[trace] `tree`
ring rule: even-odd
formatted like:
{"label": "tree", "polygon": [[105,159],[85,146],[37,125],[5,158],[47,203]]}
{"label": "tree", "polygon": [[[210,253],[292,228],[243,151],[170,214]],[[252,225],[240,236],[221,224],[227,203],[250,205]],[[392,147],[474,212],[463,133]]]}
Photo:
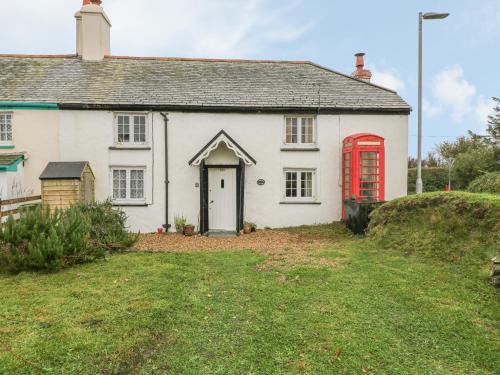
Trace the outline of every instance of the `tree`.
{"label": "tree", "polygon": [[495,146],[500,146],[500,98],[492,97],[493,101],[497,103],[496,107],[494,109],[494,114],[488,117],[488,123],[487,132],[490,137],[488,140],[490,142]]}
{"label": "tree", "polygon": [[408,168],[417,168],[418,161],[417,158],[416,158],[409,156],[408,159]]}
{"label": "tree", "polygon": [[445,164],[439,155],[438,155],[434,152],[428,152],[427,155],[426,159],[423,161],[423,165],[428,168],[439,167],[443,166]]}
{"label": "tree", "polygon": [[436,146],[436,151],[439,157],[445,160],[456,159],[459,155],[464,153],[470,150],[476,150],[485,147],[485,143],[482,137],[475,134],[469,131],[469,134],[466,136],[459,137],[454,141],[445,141],[441,143]]}

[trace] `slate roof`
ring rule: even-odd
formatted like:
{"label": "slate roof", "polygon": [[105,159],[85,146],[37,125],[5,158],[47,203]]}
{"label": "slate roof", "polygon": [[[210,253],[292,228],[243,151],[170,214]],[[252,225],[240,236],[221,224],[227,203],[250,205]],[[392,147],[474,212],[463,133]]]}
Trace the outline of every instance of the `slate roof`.
{"label": "slate roof", "polygon": [[39,178],[40,180],[61,179],[80,179],[84,169],[88,162],[84,161],[79,162],[49,162]]}
{"label": "slate roof", "polygon": [[309,62],[155,58],[109,57],[97,62],[84,61],[74,56],[62,56],[40,57],[16,55],[0,55],[0,102],[49,102],[58,103],[62,106],[122,106],[133,105],[207,109],[277,110],[282,109],[337,110],[384,111],[408,112],[412,109],[397,93],[350,77]]}
{"label": "slate roof", "polygon": [[16,154],[0,154],[0,166],[9,166],[17,162],[19,159],[24,157],[24,154],[18,153],[14,153]]}

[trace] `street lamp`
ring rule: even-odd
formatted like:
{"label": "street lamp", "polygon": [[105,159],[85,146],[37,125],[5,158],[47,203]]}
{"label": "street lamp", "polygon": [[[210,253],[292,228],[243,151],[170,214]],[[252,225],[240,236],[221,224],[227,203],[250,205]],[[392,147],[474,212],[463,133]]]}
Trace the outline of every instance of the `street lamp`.
{"label": "street lamp", "polygon": [[454,158],[450,158],[447,160],[448,164],[448,170],[449,168],[448,175],[448,190],[451,191],[451,173],[453,165],[455,161],[455,159]]}
{"label": "street lamp", "polygon": [[423,14],[421,11],[419,14],[419,49],[418,76],[418,156],[417,171],[416,192],[417,194],[422,193],[423,189],[423,185],[421,173],[422,171],[422,28],[423,20],[443,19],[449,16],[449,13],[434,13],[432,12]]}

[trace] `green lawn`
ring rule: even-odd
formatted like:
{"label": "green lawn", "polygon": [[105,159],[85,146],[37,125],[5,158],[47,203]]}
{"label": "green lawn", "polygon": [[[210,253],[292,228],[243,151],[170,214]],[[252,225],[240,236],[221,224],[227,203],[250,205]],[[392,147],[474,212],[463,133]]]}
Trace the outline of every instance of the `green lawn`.
{"label": "green lawn", "polygon": [[500,300],[498,292],[487,282],[487,264],[481,268],[404,255],[395,250],[382,250],[367,239],[346,239],[317,254],[337,261],[334,266],[319,268],[300,264],[290,270],[257,270],[265,257],[251,252],[178,253],[162,254],[137,253],[114,255],[107,260],[47,275],[24,273],[16,276],[0,275],[0,374],[291,374],[298,373],[331,374],[496,374],[500,373]]}

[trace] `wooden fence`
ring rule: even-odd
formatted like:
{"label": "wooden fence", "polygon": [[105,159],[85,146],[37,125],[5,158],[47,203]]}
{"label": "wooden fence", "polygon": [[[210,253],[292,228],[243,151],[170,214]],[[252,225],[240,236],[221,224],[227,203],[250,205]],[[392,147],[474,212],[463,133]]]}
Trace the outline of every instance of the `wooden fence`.
{"label": "wooden fence", "polygon": [[4,200],[0,200],[0,224],[2,221],[3,217],[7,217],[11,215],[15,215],[21,212],[22,209],[31,206],[36,206],[41,204],[41,197],[40,195],[34,196],[19,198],[10,199]]}

